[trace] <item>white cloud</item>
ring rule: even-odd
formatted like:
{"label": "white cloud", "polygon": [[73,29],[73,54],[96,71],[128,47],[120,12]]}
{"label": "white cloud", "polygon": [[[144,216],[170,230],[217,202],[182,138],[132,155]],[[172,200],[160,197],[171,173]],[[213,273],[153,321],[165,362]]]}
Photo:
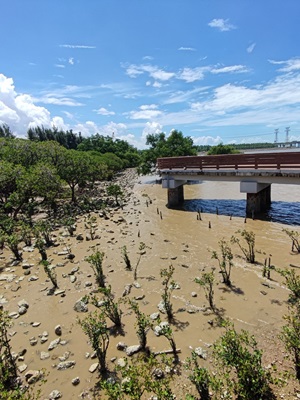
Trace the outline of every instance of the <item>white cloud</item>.
{"label": "white cloud", "polygon": [[106,108],[102,107],[97,110],[93,110],[96,111],[97,114],[105,116],[114,115],[115,115],[115,112],[107,110]]}
{"label": "white cloud", "polygon": [[300,58],[294,58],[284,61],[278,61],[270,60],[268,61],[272,64],[279,65],[286,65],[278,70],[280,71],[283,72],[291,72],[295,71],[300,70]]}
{"label": "white cloud", "polygon": [[144,55],[143,60],[153,60],[153,57],[151,56],[145,56]]}
{"label": "white cloud", "polygon": [[73,99],[66,97],[52,97],[51,95],[47,95],[40,98],[35,98],[35,101],[46,104],[51,104],[65,106],[83,106],[84,104],[77,101]]}
{"label": "white cloud", "polygon": [[79,49],[95,49],[96,47],[96,46],[80,45],[63,44],[58,46],[64,48]]}
{"label": "white cloud", "polygon": [[246,66],[242,65],[235,65],[231,66],[217,68],[213,68],[210,72],[214,74],[225,73],[242,73],[249,72],[248,68]]}
{"label": "white cloud", "polygon": [[162,87],[162,83],[156,81],[153,83],[153,87],[156,88],[161,88]]}
{"label": "white cloud", "polygon": [[65,65],[61,64],[55,64],[54,66],[58,68],[65,68]]}
{"label": "white cloud", "polygon": [[204,77],[204,72],[205,72],[210,68],[206,67],[199,67],[197,68],[184,68],[177,76],[177,78],[185,81],[189,83],[199,80],[202,80]]}
{"label": "white cloud", "polygon": [[8,78],[4,75],[0,73],[0,122],[8,124],[11,129],[16,135],[25,137],[30,126],[43,125],[46,127],[51,127],[51,119],[49,111],[46,108],[35,105],[32,97],[27,94],[18,94],[15,90],[14,84],[12,78]]}
{"label": "white cloud", "polygon": [[249,54],[251,54],[256,46],[256,43],[253,43],[246,48],[248,49],[246,49]]}
{"label": "white cloud", "polygon": [[196,51],[196,49],[191,47],[181,47],[177,49],[180,51],[193,51],[191,52]]}
{"label": "white cloud", "polygon": [[157,110],[157,106],[153,104],[149,105],[142,105],[138,111],[133,111],[129,112],[130,119],[146,119],[151,120],[160,116],[162,113],[161,111]]}
{"label": "white cloud", "polygon": [[147,122],[142,132],[142,137],[140,138],[144,141],[146,141],[146,139],[147,135],[152,134],[157,134],[162,132],[162,125],[157,122],[153,122],[155,121],[151,122]]}
{"label": "white cloud", "polygon": [[68,62],[70,65],[74,65],[74,58],[72,57],[71,56],[68,60]]}
{"label": "white cloud", "polygon": [[220,136],[215,137],[209,136],[200,136],[196,137],[192,136],[193,141],[195,145],[214,145],[218,144],[222,142],[222,140]]}
{"label": "white cloud", "polygon": [[234,25],[230,24],[228,19],[213,19],[212,21],[207,24],[210,26],[210,27],[219,29],[221,31],[229,31],[236,28]]}
{"label": "white cloud", "polygon": [[126,73],[129,77],[134,78],[145,73],[148,73],[150,77],[151,77],[156,80],[163,81],[167,81],[171,79],[171,78],[175,76],[175,72],[168,72],[161,69],[156,66],[146,65],[129,65],[131,66],[126,66]]}

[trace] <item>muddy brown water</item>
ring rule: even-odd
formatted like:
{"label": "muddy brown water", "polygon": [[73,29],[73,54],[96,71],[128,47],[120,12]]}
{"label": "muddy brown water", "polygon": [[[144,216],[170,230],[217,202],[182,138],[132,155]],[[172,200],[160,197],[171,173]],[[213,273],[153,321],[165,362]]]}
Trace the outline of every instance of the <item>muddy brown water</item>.
{"label": "muddy brown water", "polygon": [[[96,215],[98,239],[80,242],[76,240],[76,235],[81,232],[85,238],[86,230],[83,217],[78,219],[75,237],[68,236],[62,227],[55,233],[60,246],[48,249],[48,257],[53,265],[65,265],[56,267],[59,287],[65,294],[48,296],[47,292],[51,285],[39,263],[38,252],[23,252],[23,263],[33,264],[30,275],[25,276],[21,265],[13,267],[9,266],[10,254],[6,248],[1,256],[0,298],[8,312],[18,311],[18,301],[25,299],[29,304],[28,312],[13,321],[11,344],[15,352],[27,350],[23,361],[18,361],[18,365],[27,364],[26,371],[43,369],[46,373],[46,382],[41,385],[41,399],[47,399],[54,388],[62,392],[63,399],[82,398],[93,398],[90,389],[98,380],[97,373],[89,373],[89,367],[96,361],[89,358],[92,351],[82,330],[76,320],[86,318],[86,313],[76,313],[73,309],[74,303],[84,295],[89,295],[96,287],[93,272],[85,258],[97,248],[105,253],[104,268],[106,278],[117,298],[121,297],[126,284],[133,284],[133,273],[126,270],[120,250],[125,244],[133,266],[137,262],[140,242],[144,242],[147,247],[138,267],[138,278],[139,288],[133,287],[129,296],[142,298],[138,301],[142,311],[147,314],[157,313],[162,291],[160,269],[175,266],[174,280],[178,283],[178,288],[172,292],[172,301],[175,312],[175,322],[172,327],[177,348],[181,349],[180,358],[181,362],[190,355],[191,349],[199,346],[210,352],[210,345],[222,334],[223,329],[214,325],[214,315],[203,311],[208,306],[204,291],[193,280],[204,272],[216,267],[215,304],[234,325],[238,330],[245,329],[255,335],[264,352],[264,363],[280,365],[284,362],[285,351],[277,337],[284,322],[282,316],[288,312],[287,300],[288,292],[280,275],[272,271],[270,281],[262,277],[262,265],[266,257],[271,256],[272,264],[283,269],[291,264],[300,267],[300,254],[291,254],[291,241],[281,229],[288,227],[284,224],[248,219],[245,224],[244,218],[202,213],[202,220],[197,220],[197,212],[166,209],[166,191],[157,184],[136,183],[129,202],[123,209],[116,211],[108,221]],[[229,290],[221,282],[216,260],[211,260],[211,250],[218,250],[218,241],[223,238],[228,239],[240,229],[252,230],[256,236],[257,264],[249,265],[236,245],[232,245],[234,256],[234,266],[231,273],[233,289]],[[206,183],[202,185],[190,185],[185,187],[185,199],[242,198],[234,184]],[[129,345],[139,344],[134,327],[136,320],[126,305],[122,303],[124,335],[111,336],[108,354],[108,367],[113,370],[115,362],[110,359],[122,357],[126,354],[116,349],[116,345],[120,340]],[[291,201],[299,199],[300,187],[286,192],[287,186],[279,186],[272,193],[272,199]],[[169,349],[167,341],[148,332],[148,343],[153,352]],[[47,350],[50,342],[57,338],[53,329],[59,324],[62,328],[61,344],[51,352]],[[56,367],[62,356],[77,362],[72,369],[58,371]],[[183,378],[177,378],[178,398],[184,398],[189,386]],[[294,382],[284,389],[280,389],[286,398],[294,398],[298,385]],[[67,245],[75,256],[73,262],[58,254]],[[79,267],[75,282],[71,283],[69,274],[74,267]],[[39,338],[46,330],[49,334],[48,341],[42,344]],[[49,352],[49,359],[40,359],[40,352]],[[35,346],[28,344],[32,336],[39,340]],[[13,281],[1,280],[7,274],[13,274]],[[79,376],[80,384],[73,386],[71,380]],[[39,280],[29,282],[28,279],[35,275]],[[39,327],[33,327],[32,322],[39,322]],[[89,311],[95,308],[89,303]],[[117,221],[122,216],[124,221]],[[193,291],[198,297],[192,296]]]}

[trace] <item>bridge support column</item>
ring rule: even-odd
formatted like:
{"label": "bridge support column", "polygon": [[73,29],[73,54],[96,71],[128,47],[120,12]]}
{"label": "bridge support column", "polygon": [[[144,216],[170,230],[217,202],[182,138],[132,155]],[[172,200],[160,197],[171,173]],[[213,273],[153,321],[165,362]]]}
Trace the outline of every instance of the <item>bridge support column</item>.
{"label": "bridge support column", "polygon": [[184,202],[184,191],[183,187],[186,182],[186,180],[177,180],[173,178],[169,177],[165,178],[167,179],[162,179],[162,187],[168,189],[168,202],[167,206],[170,208],[175,207],[177,207]]}
{"label": "bridge support column", "polygon": [[168,206],[169,208],[176,207],[183,203],[184,201],[184,194],[183,185],[181,185],[175,188],[169,188],[168,191]]}
{"label": "bridge support column", "polygon": [[262,212],[266,210],[270,207],[271,201],[271,184],[266,183],[250,182],[241,182],[240,187],[240,192],[246,192],[247,194],[246,214],[251,215],[254,213],[258,213]]}

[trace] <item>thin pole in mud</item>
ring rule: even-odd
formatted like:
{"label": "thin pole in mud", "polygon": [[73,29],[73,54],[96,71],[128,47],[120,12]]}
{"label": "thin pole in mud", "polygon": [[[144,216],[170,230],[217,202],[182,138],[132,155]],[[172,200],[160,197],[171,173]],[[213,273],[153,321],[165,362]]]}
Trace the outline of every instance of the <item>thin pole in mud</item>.
{"label": "thin pole in mud", "polygon": [[210,230],[211,228],[211,222],[209,220],[209,225],[208,226]]}

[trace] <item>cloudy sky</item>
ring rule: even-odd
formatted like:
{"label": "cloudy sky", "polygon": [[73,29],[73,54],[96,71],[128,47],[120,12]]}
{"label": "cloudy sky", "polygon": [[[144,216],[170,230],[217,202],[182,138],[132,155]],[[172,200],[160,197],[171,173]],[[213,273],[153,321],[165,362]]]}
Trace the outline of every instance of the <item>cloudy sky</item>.
{"label": "cloudy sky", "polygon": [[18,136],[25,137],[28,127],[36,125],[55,126],[80,132],[85,136],[99,133],[125,139],[139,148],[145,147],[145,138],[148,133],[169,132],[174,128],[193,138],[196,144],[209,144],[239,142],[274,141],[274,131],[279,128],[278,139],[284,142],[286,127],[290,127],[290,139],[300,139],[300,0],[62,0],[0,0],[1,20],[0,47],[0,123],[7,123]]}

